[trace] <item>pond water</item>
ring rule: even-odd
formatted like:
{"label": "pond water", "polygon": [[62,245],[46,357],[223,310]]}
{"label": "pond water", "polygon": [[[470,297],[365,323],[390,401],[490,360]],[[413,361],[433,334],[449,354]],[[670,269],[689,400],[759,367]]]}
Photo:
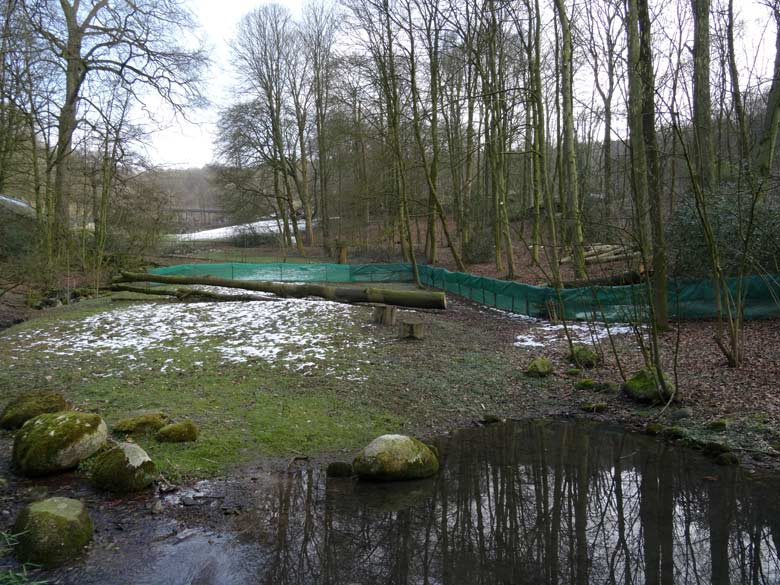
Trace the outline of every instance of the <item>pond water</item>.
{"label": "pond water", "polygon": [[[716,467],[699,454],[646,437],[594,425],[564,422],[500,424],[464,431],[439,440],[444,470],[434,479],[410,483],[378,484],[328,479],[317,468],[300,467],[278,478],[271,487],[254,493],[250,507],[229,521],[229,529],[196,529],[184,537],[157,540],[156,544],[138,543],[144,560],[118,568],[104,558],[67,574],[79,583],[148,583],[373,584],[564,584],[607,583],[694,584],[779,583],[780,506],[777,477],[755,478],[735,468]],[[250,489],[242,484],[224,490]]]}

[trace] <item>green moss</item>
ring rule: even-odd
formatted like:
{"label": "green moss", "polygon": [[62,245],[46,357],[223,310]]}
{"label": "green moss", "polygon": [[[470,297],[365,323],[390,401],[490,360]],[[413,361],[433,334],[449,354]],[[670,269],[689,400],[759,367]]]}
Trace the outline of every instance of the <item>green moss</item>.
{"label": "green moss", "polygon": [[578,390],[592,390],[596,388],[598,384],[595,380],[587,378],[579,380],[575,383],[575,388]]}
{"label": "green moss", "polygon": [[569,357],[572,362],[573,363],[582,368],[591,369],[595,367],[599,364],[600,359],[598,354],[593,347],[584,345],[573,345],[571,353]]}
{"label": "green moss", "polygon": [[165,413],[158,411],[148,412],[120,419],[113,426],[113,430],[122,433],[131,434],[136,433],[138,434],[151,433],[158,431],[165,426],[172,422],[170,417]]}
{"label": "green moss", "polygon": [[186,420],[180,422],[169,424],[159,429],[155,436],[156,440],[160,442],[178,443],[189,442],[193,442],[197,440],[199,433],[199,428],[191,420]]}
{"label": "green moss", "polygon": [[156,466],[143,449],[134,443],[121,443],[103,451],[95,457],[91,472],[91,479],[98,488],[115,493],[126,493],[140,491],[150,486],[156,478]]}
{"label": "green moss", "polygon": [[0,416],[0,429],[18,429],[28,420],[42,414],[68,410],[69,406],[66,400],[60,393],[48,391],[25,393],[8,403]]}
{"label": "green moss", "polygon": [[724,452],[717,455],[716,459],[716,463],[726,466],[735,465],[739,465],[739,459],[737,455],[732,452]]}
{"label": "green moss", "polygon": [[651,422],[646,424],[645,428],[645,432],[650,435],[654,436],[662,433],[664,428],[663,424],[655,422]]}
{"label": "green moss", "polygon": [[671,392],[674,391],[674,386],[671,380],[667,377],[665,373],[662,375],[665,382],[666,389],[658,382],[659,378],[656,372],[655,368],[644,368],[636,373],[624,383],[623,390],[629,397],[639,402],[650,403],[659,403],[668,401],[671,397]]}
{"label": "green moss", "polygon": [[710,422],[707,426],[707,428],[714,431],[718,431],[718,432],[727,430],[730,424],[730,422],[726,419],[717,419]]}
{"label": "green moss", "polygon": [[338,461],[329,463],[326,469],[326,473],[327,477],[341,478],[353,476],[353,468],[351,463]]}
{"label": "green moss", "polygon": [[68,411],[40,415],[26,422],[16,435],[13,447],[12,462],[15,469],[26,476],[39,476],[58,472],[76,467],[80,462],[93,454],[105,443],[107,436],[106,426],[100,415]]}
{"label": "green moss", "polygon": [[525,372],[528,377],[544,377],[549,376],[553,370],[551,359],[544,357],[537,357],[530,362]]}
{"label": "green moss", "polygon": [[597,413],[604,412],[607,408],[607,404],[602,402],[598,403],[587,403],[582,405],[581,409],[587,412]]}
{"label": "green moss", "polygon": [[572,377],[576,377],[582,374],[582,369],[578,368],[570,368],[565,371],[565,375]]}
{"label": "green moss", "polygon": [[439,468],[438,458],[428,446],[416,439],[402,435],[384,435],[377,438],[362,450],[353,461],[354,472],[363,479],[390,481],[418,479],[429,477],[437,473]]}
{"label": "green moss", "polygon": [[14,552],[22,562],[38,564],[48,568],[59,566],[79,556],[92,537],[93,527],[85,506],[77,500],[57,497],[30,504],[21,510],[13,529],[18,535],[18,542]]}
{"label": "green moss", "polygon": [[676,426],[669,426],[664,428],[662,432],[663,436],[669,439],[673,440],[677,440],[686,439],[689,435],[688,431],[680,427]]}

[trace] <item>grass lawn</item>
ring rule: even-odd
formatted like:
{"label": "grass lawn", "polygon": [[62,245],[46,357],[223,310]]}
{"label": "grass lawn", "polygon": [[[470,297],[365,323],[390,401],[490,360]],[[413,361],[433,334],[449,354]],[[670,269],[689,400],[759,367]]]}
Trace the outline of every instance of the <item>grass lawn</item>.
{"label": "grass lawn", "polygon": [[191,418],[202,429],[198,442],[186,444],[162,444],[149,437],[135,437],[170,478],[205,477],[223,472],[231,466],[267,456],[315,455],[345,450],[345,458],[380,433],[416,431],[476,410],[492,407],[509,379],[518,375],[502,354],[480,347],[479,337],[458,323],[417,312],[413,317],[428,320],[430,335],[420,343],[398,339],[396,330],[371,324],[371,308],[316,301],[185,304],[155,300],[123,301],[101,298],[44,312],[40,317],[0,333],[0,384],[4,398],[41,388],[59,390],[80,409],[99,412],[109,425],[139,410],[160,409],[177,419]]}

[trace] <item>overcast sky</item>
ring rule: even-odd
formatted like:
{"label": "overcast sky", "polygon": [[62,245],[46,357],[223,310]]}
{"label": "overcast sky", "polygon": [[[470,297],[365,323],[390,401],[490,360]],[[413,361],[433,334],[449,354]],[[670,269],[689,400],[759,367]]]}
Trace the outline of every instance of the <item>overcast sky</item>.
{"label": "overcast sky", "polygon": [[[163,166],[183,168],[199,167],[212,162],[214,149],[212,142],[219,108],[231,102],[230,93],[233,77],[230,61],[229,43],[241,17],[256,7],[268,3],[261,0],[187,0],[188,5],[202,26],[202,34],[208,47],[212,64],[205,76],[207,83],[205,93],[212,103],[212,108],[192,112],[189,117],[193,121],[175,120],[172,115],[166,121],[169,127],[152,135],[148,154],[152,163]],[[276,0],[276,3],[287,7],[296,19],[301,15],[302,0]]]}
{"label": "overcast sky", "polygon": [[[174,168],[200,167],[213,161],[214,157],[213,141],[219,109],[232,102],[230,91],[233,84],[233,71],[231,67],[229,44],[234,35],[237,24],[243,15],[268,2],[263,0],[185,0],[201,25],[201,33],[209,49],[212,64],[205,76],[207,83],[205,93],[213,104],[210,108],[189,113],[190,122],[174,119],[172,115],[165,121],[168,127],[150,137],[150,144],[147,153],[152,163],[165,167]],[[734,3],[744,26],[742,42],[741,61],[756,73],[759,81],[765,84],[769,81],[774,48],[775,32],[766,7],[761,5],[761,0],[743,0]],[[279,4],[288,8],[296,20],[301,16],[303,0],[275,0]],[[749,85],[756,83],[757,79],[740,79],[741,83]]]}

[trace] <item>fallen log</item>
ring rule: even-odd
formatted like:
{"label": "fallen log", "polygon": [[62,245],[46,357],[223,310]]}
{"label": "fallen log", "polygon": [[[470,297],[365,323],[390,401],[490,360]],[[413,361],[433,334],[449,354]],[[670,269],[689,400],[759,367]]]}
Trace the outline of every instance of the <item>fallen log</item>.
{"label": "fallen log", "polygon": [[337,302],[350,303],[374,303],[424,309],[446,309],[446,295],[440,292],[397,290],[378,288],[340,287],[317,284],[295,284],[260,281],[237,280],[197,276],[170,276],[145,273],[122,272],[120,277],[115,279],[114,283],[143,282],[153,282],[178,285],[205,285],[268,292],[284,298],[302,298],[314,296]]}
{"label": "fallen log", "polygon": [[230,295],[189,288],[177,288],[176,290],[154,289],[117,284],[114,284],[111,288],[112,291],[128,292],[149,295],[176,297],[179,301],[192,302],[236,302],[259,301],[270,302],[279,301],[280,299],[273,297],[245,294]]}
{"label": "fallen log", "polygon": [[606,263],[618,261],[630,261],[642,258],[640,252],[628,253],[612,254],[592,257],[585,260],[586,265]]}

